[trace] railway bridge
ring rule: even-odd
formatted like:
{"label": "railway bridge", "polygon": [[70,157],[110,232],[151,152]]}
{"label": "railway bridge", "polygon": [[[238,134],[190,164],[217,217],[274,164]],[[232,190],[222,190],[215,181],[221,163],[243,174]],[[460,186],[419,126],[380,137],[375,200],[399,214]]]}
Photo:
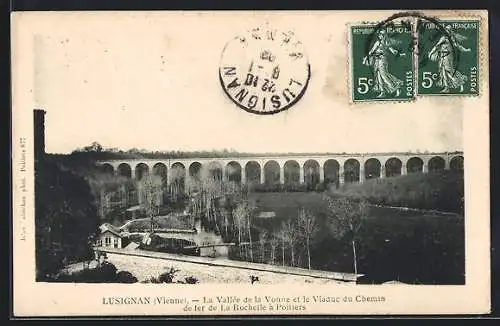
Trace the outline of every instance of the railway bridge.
{"label": "railway bridge", "polygon": [[331,154],[317,154],[313,155],[297,154],[243,156],[213,158],[187,158],[121,159],[103,160],[97,162],[103,172],[140,180],[146,174],[152,173],[161,176],[167,184],[174,182],[184,182],[192,178],[200,178],[208,175],[216,179],[232,181],[244,184],[288,184],[292,183],[301,184],[313,184],[326,181],[340,184],[347,183],[361,183],[368,179],[389,177],[413,173],[443,170],[463,170],[463,152],[419,153],[393,153]]}

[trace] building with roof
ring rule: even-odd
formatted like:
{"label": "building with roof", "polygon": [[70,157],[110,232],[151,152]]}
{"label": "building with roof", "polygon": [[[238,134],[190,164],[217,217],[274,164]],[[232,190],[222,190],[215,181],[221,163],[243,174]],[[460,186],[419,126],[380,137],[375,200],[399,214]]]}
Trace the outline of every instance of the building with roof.
{"label": "building with roof", "polygon": [[103,223],[99,228],[100,232],[96,244],[99,247],[103,247],[122,248],[123,245],[125,245],[122,241],[122,237],[121,232],[119,229],[108,223]]}

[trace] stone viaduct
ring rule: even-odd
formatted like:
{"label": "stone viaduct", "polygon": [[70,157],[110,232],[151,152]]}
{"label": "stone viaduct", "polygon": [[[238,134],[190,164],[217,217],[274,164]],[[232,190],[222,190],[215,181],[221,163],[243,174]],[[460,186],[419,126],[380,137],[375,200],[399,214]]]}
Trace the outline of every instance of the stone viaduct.
{"label": "stone viaduct", "polygon": [[103,160],[97,162],[103,172],[138,179],[144,175],[151,172],[164,178],[168,184],[177,180],[185,182],[188,178],[195,178],[200,176],[203,170],[215,178],[243,183],[270,184],[306,183],[308,184],[326,181],[340,184],[347,183],[363,182],[367,179],[382,178],[419,172],[424,173],[431,171],[450,169],[455,170],[463,170],[463,152],[446,152],[444,153],[376,153],[354,154],[326,154],[308,155],[296,154],[267,156],[263,155],[215,158],[169,158],[147,159],[121,159]]}

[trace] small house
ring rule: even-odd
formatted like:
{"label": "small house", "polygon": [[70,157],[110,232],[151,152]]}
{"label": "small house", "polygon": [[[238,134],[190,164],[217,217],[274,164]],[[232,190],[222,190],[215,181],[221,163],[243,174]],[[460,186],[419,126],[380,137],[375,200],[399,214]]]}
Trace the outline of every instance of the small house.
{"label": "small house", "polygon": [[99,227],[100,233],[96,245],[100,247],[122,248],[122,237],[119,229],[108,223],[104,223]]}

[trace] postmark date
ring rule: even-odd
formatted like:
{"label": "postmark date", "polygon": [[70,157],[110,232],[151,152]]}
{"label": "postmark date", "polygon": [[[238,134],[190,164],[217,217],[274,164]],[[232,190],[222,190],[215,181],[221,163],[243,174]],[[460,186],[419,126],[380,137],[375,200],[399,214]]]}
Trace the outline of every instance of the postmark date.
{"label": "postmark date", "polygon": [[226,95],[239,107],[248,112],[259,114],[271,114],[280,112],[289,108],[298,102],[306,90],[310,76],[310,71],[307,56],[301,42],[294,37],[294,33],[290,31],[284,32],[269,28],[254,28],[248,33],[237,37],[226,44],[222,54],[219,72],[221,85]]}

